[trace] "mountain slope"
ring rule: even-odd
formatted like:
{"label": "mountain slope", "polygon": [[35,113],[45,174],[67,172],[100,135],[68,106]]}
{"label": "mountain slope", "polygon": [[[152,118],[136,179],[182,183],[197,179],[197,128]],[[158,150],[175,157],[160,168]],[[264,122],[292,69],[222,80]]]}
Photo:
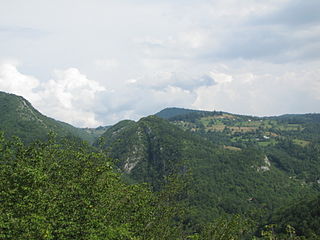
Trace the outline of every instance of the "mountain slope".
{"label": "mountain slope", "polygon": [[204,138],[216,144],[222,145],[226,148],[236,150],[245,149],[249,147],[253,147],[261,149],[269,158],[271,162],[281,170],[284,171],[292,177],[300,179],[308,183],[319,185],[317,182],[319,178],[320,164],[320,114],[293,114],[271,117],[259,117],[238,115],[222,112],[208,112],[194,111],[186,114],[177,115],[169,119],[170,122],[186,131],[191,132]]}
{"label": "mountain slope", "polygon": [[275,214],[269,222],[277,225],[277,231],[284,233],[288,225],[294,228],[298,236],[304,236],[309,238],[307,239],[320,239],[320,194],[319,196],[309,199],[308,198],[295,204],[282,209]]}
{"label": "mountain slope", "polygon": [[169,119],[178,116],[186,115],[192,113],[206,113],[207,111],[196,110],[180,108],[172,107],[170,108],[166,108],[155,114],[157,116],[164,119]]}
{"label": "mountain slope", "polygon": [[59,136],[69,136],[78,137],[89,142],[94,142],[94,137],[83,130],[74,127],[69,124],[52,119],[47,117],[43,115],[32,106],[27,100],[22,97],[17,95],[0,92],[0,131],[4,132],[6,136],[10,137],[12,136],[16,136],[20,137],[23,141],[27,142],[31,142],[37,139],[42,139],[46,138],[47,134],[51,131],[55,132]]}
{"label": "mountain slope", "polygon": [[181,148],[181,144],[180,140],[184,137],[177,138],[181,133],[184,134],[181,130],[161,119],[156,117],[151,116],[146,118],[143,118],[138,122],[128,120],[122,121],[108,129],[102,136],[105,140],[104,147],[109,150],[112,157],[121,161],[119,163],[122,169],[134,179],[141,182],[151,182],[155,188],[159,188],[165,177],[174,172],[177,165],[182,159],[180,155]]}
{"label": "mountain slope", "polygon": [[129,121],[123,121],[107,130],[103,136],[105,140],[103,147],[109,152],[112,157],[119,159],[118,166],[130,177],[136,181],[143,182],[148,182],[157,190],[166,183],[166,178],[173,173],[183,175],[187,172],[191,175],[184,180],[189,182],[187,197],[188,213],[191,221],[204,222],[222,214],[231,214],[240,213],[256,218],[266,216],[272,211],[284,205],[289,201],[293,201],[308,195],[312,196],[318,192],[309,185],[303,185],[300,180],[289,178],[288,174],[272,164],[263,151],[256,148],[249,148],[238,151],[230,150],[221,145],[214,144],[203,138],[183,130],[167,121],[154,116],[149,116],[137,122]]}

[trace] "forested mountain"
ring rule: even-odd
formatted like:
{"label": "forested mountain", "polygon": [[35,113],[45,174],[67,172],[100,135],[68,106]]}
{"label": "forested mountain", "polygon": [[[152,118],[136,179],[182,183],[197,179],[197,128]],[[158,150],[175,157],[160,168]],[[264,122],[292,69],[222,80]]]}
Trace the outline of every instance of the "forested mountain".
{"label": "forested mountain", "polygon": [[178,116],[184,115],[192,113],[204,113],[208,111],[192,110],[193,109],[177,108],[173,107],[171,108],[166,108],[155,114],[157,116],[161,118],[168,119]]}
{"label": "forested mountain", "polygon": [[316,183],[320,177],[320,114],[305,114],[285,115],[277,117],[258,117],[238,115],[222,112],[209,112],[198,111],[180,115],[169,118],[169,121],[175,125],[204,138],[215,144],[222,145],[226,148],[236,150],[246,149],[252,147],[257,148],[264,152],[268,156],[270,161],[278,168],[290,174],[292,178],[298,178],[309,183]]}
{"label": "forested mountain", "polygon": [[92,143],[95,139],[96,136],[87,130],[76,128],[67,123],[61,122],[45,116],[35,109],[27,100],[22,97],[13,94],[9,94],[4,92],[0,92],[0,131],[4,132],[6,136],[10,137],[13,136],[17,136],[26,142],[31,142],[37,139],[42,140],[46,137],[49,132],[52,131],[56,133],[60,137],[64,136],[77,137]]}
{"label": "forested mountain", "polygon": [[204,223],[224,214],[243,214],[259,221],[273,211],[289,202],[294,202],[306,196],[314,196],[319,191],[311,184],[306,184],[302,180],[294,178],[287,172],[280,168],[270,160],[265,151],[259,148],[252,146],[240,150],[236,148],[227,148],[222,144],[213,143],[202,137],[180,128],[167,121],[154,116],[150,116],[137,122],[129,121],[123,121],[107,130],[103,135],[104,139],[103,147],[109,152],[111,157],[119,159],[118,166],[135,181],[142,182],[149,182],[156,191],[165,184],[166,178],[172,174],[185,175],[189,185],[186,195],[188,207],[189,220],[193,223]]}
{"label": "forested mountain", "polygon": [[[320,114],[285,115],[277,117],[262,117],[246,116],[214,111],[213,112],[174,108],[166,108],[154,116],[144,117],[138,121],[124,120],[112,126],[93,129],[80,129],[44,116],[22,97],[0,92],[0,129],[5,136],[0,135],[0,186],[1,190],[0,239],[7,239],[186,239],[252,239],[253,235],[261,239],[315,239],[319,237],[318,226],[320,186]],[[55,132],[59,140],[48,139],[49,132]],[[79,137],[93,143],[92,147],[78,141]],[[12,136],[19,136],[26,145],[16,140],[6,140]]]}

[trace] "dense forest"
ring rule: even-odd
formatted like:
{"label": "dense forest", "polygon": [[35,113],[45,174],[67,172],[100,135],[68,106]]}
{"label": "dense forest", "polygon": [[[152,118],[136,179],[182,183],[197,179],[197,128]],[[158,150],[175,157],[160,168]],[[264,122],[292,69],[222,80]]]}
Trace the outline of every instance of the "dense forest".
{"label": "dense forest", "polygon": [[1,125],[0,148],[0,239],[204,239],[320,239],[320,174],[320,114],[287,115],[276,117],[259,117],[236,115],[223,112],[211,112],[174,108],[166,109],[155,115],[143,118],[138,121],[124,120],[113,126],[94,129],[80,129],[44,116],[32,107],[28,101],[15,95],[0,93]]}
{"label": "dense forest", "polygon": [[1,164],[0,169],[0,197],[1,201],[0,210],[0,239],[169,239],[181,237],[181,226],[173,220],[179,216],[179,212],[174,208],[175,204],[172,204],[168,190],[154,194],[144,185],[139,184],[130,185],[123,182],[116,170],[114,170],[112,161],[103,153],[94,151],[90,146],[82,143],[75,143],[65,139],[58,143],[51,137],[46,141],[36,142],[27,147],[19,140],[7,141],[0,135]]}
{"label": "dense forest", "polygon": [[[220,216],[211,221],[195,226],[190,225],[189,207],[187,201],[192,201],[187,197],[188,187],[185,180],[191,176],[186,175],[178,177],[171,175],[167,177],[166,185],[160,191],[152,191],[148,185],[142,184],[129,184],[124,181],[114,165],[114,161],[103,152],[99,151],[80,141],[75,142],[68,139],[57,139],[50,135],[46,141],[39,141],[27,146],[18,139],[8,141],[1,134],[0,139],[1,160],[0,171],[1,180],[0,189],[1,204],[0,209],[0,239],[7,239],[250,239],[255,235],[260,239],[317,239],[319,226],[319,198],[309,201],[302,202],[291,207],[294,211],[289,208],[280,211],[270,221],[276,221],[278,225],[270,224],[258,230],[260,226],[250,218],[236,214]],[[301,233],[310,238],[298,237]]]}

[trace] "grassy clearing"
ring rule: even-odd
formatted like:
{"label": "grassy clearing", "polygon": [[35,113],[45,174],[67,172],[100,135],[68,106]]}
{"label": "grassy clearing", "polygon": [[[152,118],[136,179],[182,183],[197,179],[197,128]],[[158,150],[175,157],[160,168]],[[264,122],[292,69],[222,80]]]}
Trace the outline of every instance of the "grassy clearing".
{"label": "grassy clearing", "polygon": [[236,122],[234,126],[245,127],[260,127],[262,124],[262,122],[258,121],[244,121],[240,122]]}
{"label": "grassy clearing", "polygon": [[236,151],[241,151],[241,148],[236,147],[232,146],[224,146],[224,148],[229,150]]}
{"label": "grassy clearing", "polygon": [[247,138],[237,137],[233,137],[232,139],[231,137],[231,142],[235,143],[244,142],[248,142],[251,140]]}
{"label": "grassy clearing", "polygon": [[299,145],[303,147],[307,146],[307,145],[311,143],[308,141],[303,140],[299,139],[293,139],[293,143]]}
{"label": "grassy clearing", "polygon": [[175,121],[174,123],[175,125],[180,127],[185,130],[193,129],[197,126],[194,124],[189,122],[181,121]]}
{"label": "grassy clearing", "polygon": [[262,147],[266,147],[272,145],[274,145],[278,142],[274,139],[270,139],[269,141],[262,141],[258,142],[258,145]]}
{"label": "grassy clearing", "polygon": [[211,127],[206,127],[206,130],[209,131],[223,131],[224,130],[226,126],[223,124],[216,124],[218,125],[209,126]]}
{"label": "grassy clearing", "polygon": [[297,131],[302,130],[302,128],[300,124],[285,124],[281,125],[277,125],[277,128],[282,131]]}
{"label": "grassy clearing", "polygon": [[257,130],[259,128],[255,127],[228,127],[233,133],[236,132],[252,132]]}
{"label": "grassy clearing", "polygon": [[217,122],[217,121],[226,119],[231,120],[236,120],[237,118],[236,116],[229,114],[221,114],[223,115],[212,116],[204,117],[200,118],[200,122],[205,125],[208,125],[210,121],[214,121]]}

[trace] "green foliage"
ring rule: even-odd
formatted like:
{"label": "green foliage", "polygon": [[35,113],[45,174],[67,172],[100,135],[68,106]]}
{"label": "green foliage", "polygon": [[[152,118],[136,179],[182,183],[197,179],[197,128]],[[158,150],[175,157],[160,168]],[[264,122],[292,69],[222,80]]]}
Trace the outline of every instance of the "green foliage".
{"label": "green foliage", "polygon": [[164,109],[157,113],[155,115],[161,118],[166,119],[174,118],[174,117],[183,115],[187,115],[191,113],[195,113],[204,112],[206,111],[191,110],[189,109],[179,108],[171,107],[173,108],[168,108]]}
{"label": "green foliage", "polygon": [[204,229],[198,234],[194,234],[187,239],[194,240],[239,240],[249,236],[246,234],[250,234],[251,228],[251,223],[246,219],[238,215],[236,215],[230,218],[219,218],[212,222],[205,225]]}
{"label": "green foliage", "polygon": [[294,229],[294,233],[298,236],[303,236],[307,239],[320,239],[320,196],[316,196],[318,197],[308,198],[302,201],[295,203],[284,208],[278,211],[273,215],[269,221],[277,225],[275,231],[279,233],[283,233],[287,232],[289,226]]}
{"label": "green foliage", "polygon": [[[139,182],[149,182],[154,190],[159,190],[166,181],[166,177],[181,170],[179,164],[183,161],[180,152],[182,144],[181,142],[182,138],[177,141],[177,136],[181,136],[181,130],[159,118],[151,116],[151,117],[141,119],[138,123],[131,121],[122,121],[109,129],[102,135],[104,142],[103,147],[106,148],[112,158],[119,159],[119,164],[117,165],[126,172],[130,174],[131,178]],[[97,141],[95,145],[99,145]]]}
{"label": "green foliage", "polygon": [[[174,126],[167,121],[151,116],[140,120],[136,123],[131,121],[121,122],[109,129],[104,135],[105,141],[103,145],[108,151],[112,157],[119,159],[118,166],[125,171],[129,177],[137,182],[148,182],[157,191],[167,184],[167,176],[175,174],[182,176],[189,173],[184,181],[188,182],[185,205],[187,221],[191,226],[203,225],[223,215],[242,214],[261,222],[265,220],[271,212],[293,200],[308,196],[313,196],[318,191],[307,185],[302,186],[299,180],[289,178],[286,172],[271,165],[264,166],[270,164],[265,152],[258,147],[251,146],[238,151],[231,151],[198,136]],[[133,168],[127,168],[132,164]]]}
{"label": "green foliage", "polygon": [[172,219],[177,216],[175,209],[163,197],[167,193],[163,192],[159,193],[159,197],[154,195],[144,185],[128,185],[123,182],[118,174],[113,169],[108,158],[102,153],[93,152],[87,145],[74,144],[68,140],[62,144],[58,144],[53,138],[46,142],[37,142],[27,147],[19,140],[6,141],[1,135],[0,145],[0,239],[112,239],[116,240],[125,239],[173,239],[169,236],[177,236],[175,240],[182,236],[181,227]]}
{"label": "green foliage", "polygon": [[320,145],[315,143],[311,143],[304,147],[293,143],[294,142],[287,139],[282,140],[276,145],[267,149],[271,160],[278,168],[288,173],[293,177],[303,180],[308,183],[316,183],[319,177],[320,167]]}
{"label": "green foliage", "polygon": [[[110,127],[95,144],[99,151],[79,141],[78,137],[91,141],[107,128],[81,130],[43,116],[21,97],[0,93],[1,130],[10,137],[18,134],[27,145],[14,138],[8,141],[1,135],[0,142],[0,239],[188,239],[232,239],[249,239],[250,231],[255,227],[269,224],[257,234],[256,239],[319,239],[319,216],[319,196],[320,114],[290,115],[267,118],[261,118],[223,113],[171,108],[157,114],[171,122],[152,116],[144,118],[137,122],[127,120]],[[50,130],[56,132],[57,139],[45,137]],[[247,218],[255,221],[251,226]],[[303,197],[310,200],[300,202]],[[35,139],[43,140],[32,144]],[[118,171],[126,173],[121,176]]]}

